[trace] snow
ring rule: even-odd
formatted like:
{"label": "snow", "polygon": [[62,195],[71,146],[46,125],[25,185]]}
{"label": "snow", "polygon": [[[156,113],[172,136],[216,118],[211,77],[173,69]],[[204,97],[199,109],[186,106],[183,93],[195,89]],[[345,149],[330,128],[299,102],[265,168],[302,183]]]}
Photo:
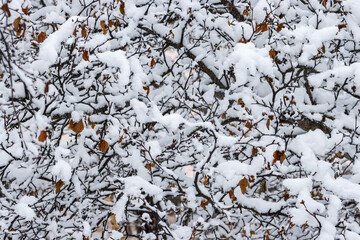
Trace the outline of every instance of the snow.
{"label": "snow", "polygon": [[100,60],[101,61],[111,67],[114,67],[119,68],[121,73],[119,77],[120,81],[121,84],[124,85],[128,84],[130,75],[130,65],[128,60],[126,57],[124,52],[120,50],[119,50],[112,52],[108,51],[106,52],[98,53],[97,56]]}
{"label": "snow", "polygon": [[62,180],[66,183],[69,183],[70,177],[71,179],[72,171],[70,164],[63,160],[58,160],[58,161],[53,167],[51,173],[56,176]]}
{"label": "snow", "polygon": [[59,30],[53,33],[45,39],[45,41],[40,45],[39,58],[38,60],[34,62],[33,66],[41,72],[46,71],[50,65],[54,64],[57,60],[58,56],[58,52],[61,46],[61,43],[69,38],[73,32],[75,25],[77,20],[82,19],[78,17],[70,17],[65,23],[60,26]]}
{"label": "snow", "polygon": [[29,221],[34,219],[36,216],[35,212],[34,211],[29,205],[31,205],[37,202],[37,200],[35,197],[31,196],[23,196],[15,206],[15,209],[14,209],[17,214],[22,217]]}

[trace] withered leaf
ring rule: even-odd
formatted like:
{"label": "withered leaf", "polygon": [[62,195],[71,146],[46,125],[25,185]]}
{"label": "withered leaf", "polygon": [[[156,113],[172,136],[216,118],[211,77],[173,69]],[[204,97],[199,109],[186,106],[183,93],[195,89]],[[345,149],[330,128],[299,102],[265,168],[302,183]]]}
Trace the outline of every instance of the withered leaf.
{"label": "withered leaf", "polygon": [[245,16],[249,16],[249,12],[248,9],[245,9],[243,12],[244,17]]}
{"label": "withered leaf", "polygon": [[346,28],[347,25],[345,24],[339,24],[338,27],[339,30],[343,29],[341,28]]}
{"label": "withered leaf", "polygon": [[248,179],[244,177],[243,179],[239,181],[239,184],[242,194],[245,194],[247,192],[247,188],[250,187]]}
{"label": "withered leaf", "polygon": [[82,37],[85,38],[87,37],[87,30],[85,26],[83,28],[82,26],[81,33]]}
{"label": "withered leaf", "polygon": [[105,201],[109,202],[113,202],[114,197],[113,193],[112,195],[107,196],[109,197],[104,198]]}
{"label": "withered leaf", "polygon": [[206,206],[210,203],[206,200],[202,200],[200,206],[205,210],[206,210]]}
{"label": "withered leaf", "polygon": [[276,30],[278,32],[279,32],[284,28],[285,28],[284,24],[278,24]]}
{"label": "withered leaf", "polygon": [[156,63],[155,59],[153,58],[152,57],[151,64],[150,63],[151,67],[155,67],[154,66]]}
{"label": "withered leaf", "polygon": [[328,0],[322,0],[321,4],[326,8],[326,5]]}
{"label": "withered leaf", "polygon": [[89,54],[88,50],[84,50],[82,56],[83,60],[85,61],[89,61]]}
{"label": "withered leaf", "polygon": [[98,145],[99,150],[103,152],[106,152],[109,147],[109,146],[108,142],[103,139],[100,139],[100,141]]}
{"label": "withered leaf", "polygon": [[39,135],[38,140],[40,142],[44,142],[47,138],[47,132],[43,130],[42,130]]}
{"label": "withered leaf", "polygon": [[73,120],[70,120],[69,127],[71,130],[77,133],[79,133],[83,131],[84,127],[83,121],[81,119],[80,121],[75,123]]}
{"label": "withered leaf", "polygon": [[28,5],[26,8],[22,8],[22,12],[26,15],[29,15],[30,14]]}
{"label": "withered leaf", "polygon": [[48,93],[49,89],[50,81],[47,81],[45,84],[44,88],[44,92],[45,94]]}
{"label": "withered leaf", "polygon": [[100,25],[102,29],[104,35],[108,34],[107,33],[106,25],[105,24],[105,20],[101,20],[103,21],[100,21]]}
{"label": "withered leaf", "polygon": [[266,126],[269,131],[270,128],[270,119],[268,119],[266,123]]}
{"label": "withered leaf", "polygon": [[0,9],[5,12],[8,16],[11,16],[11,14],[7,3],[6,3],[3,5],[2,6]]}
{"label": "withered leaf", "polygon": [[13,24],[14,26],[15,31],[18,32],[20,31],[18,30],[22,30],[19,28],[19,26],[21,19],[20,17],[19,17],[15,19]]}
{"label": "withered leaf", "polygon": [[252,125],[248,120],[245,125],[245,127],[247,127],[250,131],[252,129]]}
{"label": "withered leaf", "polygon": [[278,161],[280,161],[281,165],[283,163],[286,158],[286,156],[285,151],[281,151],[277,150],[273,153],[274,160],[273,158],[273,164],[277,162]]}
{"label": "withered leaf", "polygon": [[251,156],[255,156],[258,152],[258,149],[257,148],[253,146],[252,149],[252,151]]}
{"label": "withered leaf", "polygon": [[111,226],[110,229],[112,229],[116,231],[120,229],[121,226],[118,224],[117,225],[116,219],[116,215],[114,214],[113,213],[110,217],[110,222]]}
{"label": "withered leaf", "polygon": [[63,188],[61,187],[65,185],[65,183],[60,179],[57,183],[56,181],[55,189],[56,193],[59,193],[61,188]]}
{"label": "withered leaf", "polygon": [[270,57],[274,60],[272,61],[275,61],[276,55],[276,51],[275,50],[271,48],[271,50],[269,52]]}
{"label": "withered leaf", "polygon": [[120,13],[123,15],[125,15],[125,2],[121,1],[120,8]]}
{"label": "withered leaf", "polygon": [[143,88],[146,92],[146,96],[148,96],[150,92],[150,87],[148,86],[144,86]]}
{"label": "withered leaf", "polygon": [[40,43],[44,42],[47,36],[45,32],[41,32],[38,36],[36,40],[39,44]]}
{"label": "withered leaf", "polygon": [[229,196],[233,203],[234,202],[237,200],[237,199],[234,192],[234,189],[233,189],[229,192]]}
{"label": "withered leaf", "polygon": [[260,194],[264,192],[266,192],[267,188],[266,183],[266,179],[264,179],[260,182],[260,186],[257,192],[259,193],[257,194]]}
{"label": "withered leaf", "polygon": [[150,164],[148,163],[144,166],[150,171],[152,170],[150,169],[156,165],[154,162]]}
{"label": "withered leaf", "polygon": [[203,186],[206,186],[208,182],[208,177],[209,176],[205,175],[203,184],[205,185]]}

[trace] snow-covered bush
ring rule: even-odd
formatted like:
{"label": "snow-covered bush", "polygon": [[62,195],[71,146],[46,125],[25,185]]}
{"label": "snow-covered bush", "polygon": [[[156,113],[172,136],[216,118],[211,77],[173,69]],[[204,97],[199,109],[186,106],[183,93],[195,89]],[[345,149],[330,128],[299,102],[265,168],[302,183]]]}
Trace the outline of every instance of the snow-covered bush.
{"label": "snow-covered bush", "polygon": [[0,233],[1,239],[127,239],[131,237],[144,239],[360,239],[359,211],[360,193],[360,145],[358,116],[360,107],[360,0],[97,0],[2,0],[0,7]]}

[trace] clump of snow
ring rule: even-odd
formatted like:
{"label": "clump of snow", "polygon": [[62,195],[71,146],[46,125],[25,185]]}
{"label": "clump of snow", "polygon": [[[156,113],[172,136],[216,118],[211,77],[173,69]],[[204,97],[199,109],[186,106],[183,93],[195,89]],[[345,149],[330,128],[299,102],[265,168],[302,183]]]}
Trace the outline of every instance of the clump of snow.
{"label": "clump of snow", "polygon": [[35,212],[34,211],[29,205],[31,205],[37,202],[37,199],[33,196],[23,196],[15,206],[15,212],[19,215],[27,220],[33,220],[36,216]]}
{"label": "clump of snow", "polygon": [[51,173],[52,171],[52,174],[58,177],[63,181],[66,183],[69,183],[70,177],[71,179],[72,171],[70,164],[63,160],[58,160],[58,161],[53,167]]}

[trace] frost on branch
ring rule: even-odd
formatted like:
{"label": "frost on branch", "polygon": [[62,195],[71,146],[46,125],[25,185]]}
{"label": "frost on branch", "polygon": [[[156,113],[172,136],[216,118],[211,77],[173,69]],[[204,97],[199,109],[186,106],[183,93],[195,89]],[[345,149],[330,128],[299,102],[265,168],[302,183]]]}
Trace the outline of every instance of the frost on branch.
{"label": "frost on branch", "polygon": [[144,239],[360,239],[359,217],[360,179],[358,117],[360,106],[360,73],[359,69],[360,5],[357,0],[236,0],[175,0],[147,1],[121,0],[83,1],[77,0],[45,1],[14,0],[0,2],[0,235],[2,239]]}

